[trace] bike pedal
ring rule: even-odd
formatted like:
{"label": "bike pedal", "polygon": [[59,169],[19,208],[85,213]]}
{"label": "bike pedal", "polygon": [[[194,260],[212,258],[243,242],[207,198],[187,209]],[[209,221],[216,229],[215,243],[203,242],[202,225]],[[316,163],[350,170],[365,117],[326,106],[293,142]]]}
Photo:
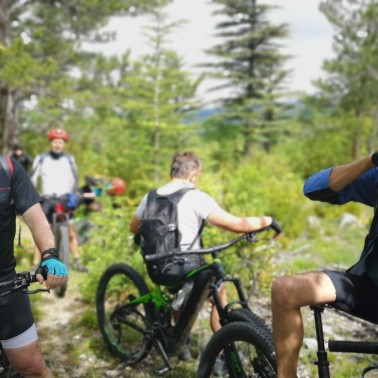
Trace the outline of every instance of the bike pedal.
{"label": "bike pedal", "polygon": [[158,370],[157,373],[158,376],[163,376],[169,373],[172,370],[169,367],[165,366],[164,367]]}

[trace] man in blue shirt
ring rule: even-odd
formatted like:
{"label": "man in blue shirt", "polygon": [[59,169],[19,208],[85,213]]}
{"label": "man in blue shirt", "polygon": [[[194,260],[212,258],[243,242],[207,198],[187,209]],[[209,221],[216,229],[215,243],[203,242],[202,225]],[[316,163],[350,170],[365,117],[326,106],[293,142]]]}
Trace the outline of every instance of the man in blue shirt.
{"label": "man in blue shirt", "polygon": [[[337,272],[328,270],[321,272],[311,272],[278,278],[272,285],[272,295],[273,331],[278,367],[278,378],[297,378],[297,366],[300,349],[303,341],[303,322],[300,309],[304,306],[336,302],[341,304],[345,310],[354,315],[378,324],[378,246],[376,242],[378,237],[378,219],[374,219],[368,233],[360,260],[352,267],[345,272]],[[353,200],[375,208],[377,204],[378,178],[378,151],[356,162],[323,170],[310,177],[304,185],[304,193],[309,199],[341,205]]]}

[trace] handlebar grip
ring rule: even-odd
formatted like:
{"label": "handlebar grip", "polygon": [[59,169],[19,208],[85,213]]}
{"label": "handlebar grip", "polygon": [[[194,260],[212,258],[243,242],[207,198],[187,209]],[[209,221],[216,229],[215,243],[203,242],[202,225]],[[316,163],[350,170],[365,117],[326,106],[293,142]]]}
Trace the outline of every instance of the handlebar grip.
{"label": "handlebar grip", "polygon": [[172,256],[176,254],[176,252],[169,252],[165,254],[155,254],[145,255],[144,258],[145,261],[153,261]]}
{"label": "handlebar grip", "polygon": [[275,218],[272,218],[272,222],[270,227],[278,234],[282,233],[282,228]]}

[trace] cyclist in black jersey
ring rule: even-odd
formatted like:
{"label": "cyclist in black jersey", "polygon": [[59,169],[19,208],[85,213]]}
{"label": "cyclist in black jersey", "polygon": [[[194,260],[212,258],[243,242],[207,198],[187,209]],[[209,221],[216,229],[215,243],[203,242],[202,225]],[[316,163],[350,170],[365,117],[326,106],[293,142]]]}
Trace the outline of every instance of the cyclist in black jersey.
{"label": "cyclist in black jersey", "polygon": [[[12,280],[16,274],[16,261],[14,253],[14,241],[16,230],[16,213],[20,214],[31,232],[35,243],[42,255],[42,266],[46,266],[48,270],[48,275],[46,283],[46,288],[55,288],[67,280],[67,268],[55,257],[54,239],[48,222],[42,210],[40,203],[41,199],[31,182],[25,170],[17,160],[9,159],[10,185],[9,184],[9,176],[3,165],[0,166],[0,283]],[[0,299],[0,341],[11,364],[23,377],[53,377],[52,373],[45,363],[38,341],[37,333],[30,307],[28,296],[20,291]],[[43,277],[37,274],[37,280],[43,284]]]}

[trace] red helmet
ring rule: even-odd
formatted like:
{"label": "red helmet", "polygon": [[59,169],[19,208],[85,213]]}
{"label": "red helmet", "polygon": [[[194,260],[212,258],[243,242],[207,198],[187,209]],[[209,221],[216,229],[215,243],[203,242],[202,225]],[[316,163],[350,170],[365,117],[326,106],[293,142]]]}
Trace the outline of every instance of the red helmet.
{"label": "red helmet", "polygon": [[126,188],[126,184],[125,181],[120,178],[113,178],[109,184],[108,182],[107,189],[107,193],[110,195],[121,195],[125,192]]}
{"label": "red helmet", "polygon": [[52,129],[48,134],[48,136],[49,140],[58,139],[63,139],[66,143],[69,139],[68,133],[61,129]]}

